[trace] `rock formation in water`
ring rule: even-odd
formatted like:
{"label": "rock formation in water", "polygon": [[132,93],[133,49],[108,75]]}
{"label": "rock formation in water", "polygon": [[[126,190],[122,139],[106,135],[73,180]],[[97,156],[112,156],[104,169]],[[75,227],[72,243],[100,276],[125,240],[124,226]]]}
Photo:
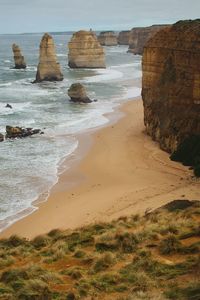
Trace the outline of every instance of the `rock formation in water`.
{"label": "rock formation in water", "polygon": [[168,25],[152,25],[154,26],[146,27],[142,27],[134,28],[131,30],[129,42],[129,47],[128,52],[137,55],[142,55],[144,47],[150,38],[151,38],[160,30],[166,27],[168,27]]}
{"label": "rock formation in water", "polygon": [[57,60],[54,43],[53,38],[47,33],[46,32],[42,38],[40,45],[40,53],[39,62],[37,70],[36,79],[34,82],[51,81],[62,81],[63,79],[63,75],[61,71],[60,65],[57,61]]}
{"label": "rock formation in water", "polygon": [[43,132],[39,129],[28,128],[16,127],[10,126],[6,126],[6,133],[5,135],[0,133],[0,142],[2,142],[7,139],[10,139],[23,138],[37,134],[41,134],[45,133]]}
{"label": "rock formation in water", "polygon": [[98,37],[98,42],[99,40],[100,45],[105,46],[116,46],[118,44],[117,37],[113,31],[103,31],[105,32],[101,32]]}
{"label": "rock formation in water", "polygon": [[15,69],[25,69],[26,67],[26,63],[24,57],[23,55],[22,57],[21,51],[18,45],[14,44],[13,43],[12,47],[14,58],[15,65]]}
{"label": "rock formation in water", "polygon": [[118,44],[121,45],[129,45],[130,35],[131,31],[130,30],[128,31],[121,31],[118,36]]}
{"label": "rock formation in water", "polygon": [[105,68],[105,56],[103,48],[99,43],[95,33],[92,31],[85,31],[81,30],[81,31],[74,33],[68,45],[69,46],[68,63],[69,67],[72,68]]}
{"label": "rock formation in water", "polygon": [[72,84],[68,91],[68,96],[70,97],[71,101],[81,103],[91,103],[92,101],[87,95],[85,87],[82,84],[78,83],[74,83],[76,84]]}
{"label": "rock formation in water", "polygon": [[195,135],[200,135],[200,33],[200,20],[192,21],[180,21],[173,25],[158,32],[147,44],[144,49],[142,65],[143,72],[142,87],[142,95],[144,106],[144,120],[147,132],[152,138],[160,143],[161,148],[169,152],[172,152],[177,149],[177,146],[190,136]]}

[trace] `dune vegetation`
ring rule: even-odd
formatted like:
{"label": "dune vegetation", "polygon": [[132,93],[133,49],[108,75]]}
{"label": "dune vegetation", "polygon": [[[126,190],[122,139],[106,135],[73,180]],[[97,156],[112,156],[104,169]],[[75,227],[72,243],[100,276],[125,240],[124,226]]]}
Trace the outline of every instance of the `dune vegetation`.
{"label": "dune vegetation", "polygon": [[71,300],[76,299],[114,299],[118,300],[157,299],[181,299],[196,300],[200,299],[200,201],[176,200],[153,212],[148,212],[143,216],[135,215],[128,217],[123,217],[109,223],[94,224],[74,231],[62,231],[55,229],[45,235],[39,236],[30,241],[13,235],[8,239],[0,240],[0,299],[40,300],[59,299]]}

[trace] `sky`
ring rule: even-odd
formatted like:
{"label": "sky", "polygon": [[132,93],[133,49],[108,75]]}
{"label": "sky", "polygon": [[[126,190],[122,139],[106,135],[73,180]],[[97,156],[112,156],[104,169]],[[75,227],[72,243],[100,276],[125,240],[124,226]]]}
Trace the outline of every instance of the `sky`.
{"label": "sky", "polygon": [[0,33],[13,33],[36,32],[71,31],[83,29],[106,30],[124,30],[139,26],[148,26],[154,24],[162,24],[173,23],[181,19],[193,19],[200,18],[200,0],[0,0]]}

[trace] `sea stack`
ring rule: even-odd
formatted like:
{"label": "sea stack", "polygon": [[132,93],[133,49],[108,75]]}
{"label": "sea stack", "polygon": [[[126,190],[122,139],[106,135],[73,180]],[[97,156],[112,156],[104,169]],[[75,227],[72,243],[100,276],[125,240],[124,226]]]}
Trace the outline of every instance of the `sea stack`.
{"label": "sea stack", "polygon": [[200,20],[192,21],[180,21],[173,25],[158,32],[147,44],[144,49],[142,65],[143,72],[142,87],[142,95],[144,106],[144,121],[147,133],[155,140],[159,142],[161,148],[171,153],[176,150],[178,145],[188,137],[195,135],[200,135],[200,34]]}
{"label": "sea stack", "polygon": [[81,30],[73,34],[71,40],[68,45],[69,49],[68,60],[68,64],[70,68],[105,68],[105,56],[103,48],[99,43],[95,33],[92,31],[85,31]]}
{"label": "sea stack", "polygon": [[26,67],[26,63],[24,57],[21,53],[21,51],[18,45],[14,44],[12,46],[13,53],[14,55],[15,69],[25,69]]}
{"label": "sea stack", "polygon": [[131,31],[129,30],[125,31],[123,31],[119,32],[118,39],[118,44],[121,45],[129,45],[130,35]]}
{"label": "sea stack", "polygon": [[118,45],[117,37],[113,31],[103,31],[105,32],[101,32],[98,37],[98,42],[99,40],[100,45],[105,46],[114,46]]}
{"label": "sea stack", "polygon": [[46,32],[42,38],[40,45],[40,53],[39,62],[37,70],[36,79],[34,82],[51,81],[62,81],[63,79],[63,75],[61,71],[60,65],[57,61],[57,60],[54,43],[53,38],[47,33]]}
{"label": "sea stack", "polygon": [[79,83],[75,83],[73,84],[72,84],[68,91],[68,96],[70,97],[71,101],[81,103],[90,103],[92,102],[87,95],[85,87],[81,84]]}
{"label": "sea stack", "polygon": [[144,47],[150,38],[151,38],[160,30],[164,28],[170,26],[168,25],[153,25],[149,27],[142,27],[134,28],[131,30],[129,42],[129,47],[128,52],[137,55],[142,55]]}

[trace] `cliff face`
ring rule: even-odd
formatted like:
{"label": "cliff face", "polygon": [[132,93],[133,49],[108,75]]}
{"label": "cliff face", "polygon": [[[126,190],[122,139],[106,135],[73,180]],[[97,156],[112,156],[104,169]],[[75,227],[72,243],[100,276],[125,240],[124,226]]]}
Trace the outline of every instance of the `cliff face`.
{"label": "cliff face", "polygon": [[100,44],[100,45],[105,46],[116,46],[118,44],[117,37],[113,31],[104,31],[106,32],[101,32],[99,36],[98,35],[98,40]]}
{"label": "cliff face", "polygon": [[105,56],[103,48],[99,43],[97,38],[94,32],[90,31],[83,31],[83,30],[73,34],[71,40],[68,45],[69,49],[68,60],[68,64],[70,68],[105,68]]}
{"label": "cliff face", "polygon": [[148,41],[151,38],[160,30],[169,26],[163,25],[155,25],[148,27],[134,28],[131,30],[129,42],[129,48],[128,52],[132,53],[136,55],[141,55],[143,54],[143,50],[145,45]]}
{"label": "cliff face", "polygon": [[54,43],[53,38],[47,33],[46,32],[42,38],[40,45],[40,54],[38,67],[35,82],[48,81],[62,81],[63,79],[63,75],[61,72],[60,64],[57,61],[57,60]]}
{"label": "cliff face", "polygon": [[21,51],[18,45],[14,44],[13,43],[12,47],[14,58],[15,65],[15,69],[25,69],[26,67],[26,63],[24,59],[24,56],[22,56]]}
{"label": "cliff face", "polygon": [[131,32],[130,30],[128,31],[121,31],[118,36],[118,44],[121,45],[129,45],[130,34]]}
{"label": "cliff face", "polygon": [[200,135],[200,34],[200,21],[195,21],[181,21],[175,24],[171,28],[166,28],[158,32],[147,44],[144,49],[142,65],[143,72],[142,87],[142,95],[144,106],[144,120],[147,132],[152,138],[160,143],[161,148],[169,152],[172,152],[177,149],[177,145],[183,141],[187,137],[191,135]]}

